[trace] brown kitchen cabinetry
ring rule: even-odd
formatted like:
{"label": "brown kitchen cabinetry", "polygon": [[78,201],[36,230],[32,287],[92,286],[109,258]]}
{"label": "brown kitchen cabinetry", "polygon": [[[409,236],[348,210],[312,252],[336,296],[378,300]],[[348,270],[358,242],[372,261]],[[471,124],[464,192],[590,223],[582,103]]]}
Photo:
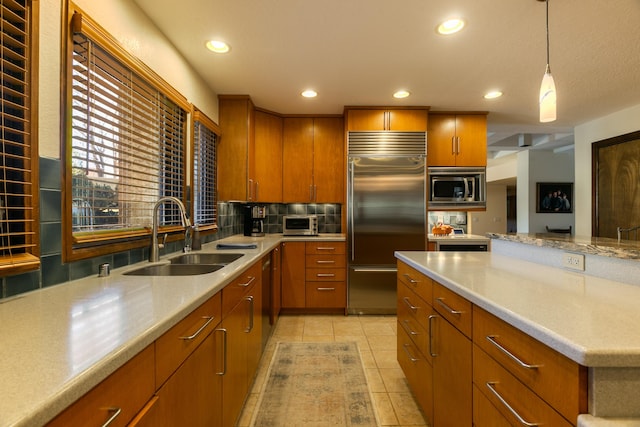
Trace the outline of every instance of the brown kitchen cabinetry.
{"label": "brown kitchen cabinetry", "polygon": [[407,109],[393,109],[381,108],[359,109],[351,109],[347,107],[346,111],[347,131],[387,130],[398,131],[427,131],[428,115],[428,109],[423,107]]}
{"label": "brown kitchen cabinetry", "polygon": [[473,166],[477,167],[486,166],[487,160],[487,126],[486,113],[476,114],[460,114],[450,113],[446,114],[430,113],[428,127],[427,158],[427,166],[461,166],[466,167]]}
{"label": "brown kitchen cabinetry", "polygon": [[279,115],[256,108],[248,96],[238,95],[219,95],[219,121],[222,134],[220,142],[217,147],[218,188],[220,200],[238,200],[256,202],[282,202],[282,119]]}
{"label": "brown kitchen cabinetry", "polygon": [[261,317],[261,279],[262,269],[261,262],[257,262],[222,290],[222,302],[223,320],[219,331],[224,335],[223,344],[222,407],[222,426],[228,426],[235,425],[240,414],[253,379],[262,353],[261,349],[262,335],[261,325],[259,321]]}
{"label": "brown kitchen cabinetry", "polygon": [[284,117],[282,159],[283,164],[282,181],[283,203],[342,203],[344,199],[344,126],[342,117]]}
{"label": "brown kitchen cabinetry", "polygon": [[345,241],[308,241],[306,242],[282,242],[282,307],[292,309],[346,309],[346,276]]}

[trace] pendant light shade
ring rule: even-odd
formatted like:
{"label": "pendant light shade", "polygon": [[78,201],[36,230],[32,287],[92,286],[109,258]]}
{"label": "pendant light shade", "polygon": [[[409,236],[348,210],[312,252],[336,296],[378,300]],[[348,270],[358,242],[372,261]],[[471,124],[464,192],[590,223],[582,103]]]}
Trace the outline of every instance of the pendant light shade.
{"label": "pendant light shade", "polygon": [[556,120],[556,102],[557,100],[555,83],[550,71],[549,60],[549,0],[537,0],[540,1],[544,1],[546,6],[546,54],[547,62],[544,76],[543,77],[540,89],[539,100],[539,118],[540,122],[551,122]]}
{"label": "pendant light shade", "polygon": [[546,70],[541,83],[539,98],[539,118],[540,122],[551,122],[556,120],[556,90],[554,80],[548,64],[547,65]]}

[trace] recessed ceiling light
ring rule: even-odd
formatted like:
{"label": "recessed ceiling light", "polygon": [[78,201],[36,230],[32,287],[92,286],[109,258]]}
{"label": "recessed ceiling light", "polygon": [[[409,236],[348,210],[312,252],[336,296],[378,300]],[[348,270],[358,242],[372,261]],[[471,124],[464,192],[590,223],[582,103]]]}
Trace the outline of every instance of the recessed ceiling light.
{"label": "recessed ceiling light", "polygon": [[301,95],[306,98],[313,98],[317,96],[317,92],[313,90],[309,89],[302,92]]}
{"label": "recessed ceiling light", "polygon": [[224,42],[215,40],[211,40],[206,42],[206,47],[213,52],[218,53],[225,53],[229,52],[230,48],[230,46]]}
{"label": "recessed ceiling light", "polygon": [[460,18],[453,18],[447,20],[440,24],[437,28],[437,32],[442,35],[448,35],[456,33],[460,31],[465,26],[465,22]]}
{"label": "recessed ceiling light", "polygon": [[394,98],[400,99],[408,97],[410,94],[411,93],[405,90],[400,90],[396,92],[393,95]]}
{"label": "recessed ceiling light", "polygon": [[484,96],[485,99],[494,99],[502,96],[503,93],[500,91],[491,91],[487,93]]}

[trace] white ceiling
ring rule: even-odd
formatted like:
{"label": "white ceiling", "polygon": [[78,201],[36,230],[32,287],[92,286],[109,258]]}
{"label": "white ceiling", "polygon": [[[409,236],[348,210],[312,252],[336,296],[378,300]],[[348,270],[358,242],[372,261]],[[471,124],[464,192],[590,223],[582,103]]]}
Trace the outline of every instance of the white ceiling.
{"label": "white ceiling", "polygon": [[[573,143],[573,126],[640,103],[640,0],[549,0],[551,57],[550,62],[558,93],[558,120],[548,124],[538,123],[538,92],[546,62],[545,39],[545,3],[535,0],[134,0],[218,94],[249,94],[257,106],[284,114],[341,114],[345,105],[427,105],[433,110],[488,110],[488,138],[490,158],[505,150],[517,150],[523,138],[539,149],[561,149]],[[445,37],[436,34],[435,28],[443,19],[458,15],[468,22],[462,33]],[[221,56],[208,52],[203,45],[208,39],[222,39],[231,45],[231,52]],[[399,88],[409,90],[412,95],[404,100],[396,100],[390,95]],[[496,100],[486,101],[482,95],[493,88],[505,93]],[[301,98],[300,91],[314,88],[320,94],[314,99]]]}

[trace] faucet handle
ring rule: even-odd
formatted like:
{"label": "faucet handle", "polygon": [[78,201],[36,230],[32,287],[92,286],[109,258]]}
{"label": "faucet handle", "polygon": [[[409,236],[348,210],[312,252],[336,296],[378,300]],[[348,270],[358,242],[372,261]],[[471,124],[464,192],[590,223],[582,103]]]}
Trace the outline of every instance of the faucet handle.
{"label": "faucet handle", "polygon": [[167,237],[167,233],[165,233],[162,238],[162,242],[158,244],[158,248],[162,249],[163,247],[164,249]]}

